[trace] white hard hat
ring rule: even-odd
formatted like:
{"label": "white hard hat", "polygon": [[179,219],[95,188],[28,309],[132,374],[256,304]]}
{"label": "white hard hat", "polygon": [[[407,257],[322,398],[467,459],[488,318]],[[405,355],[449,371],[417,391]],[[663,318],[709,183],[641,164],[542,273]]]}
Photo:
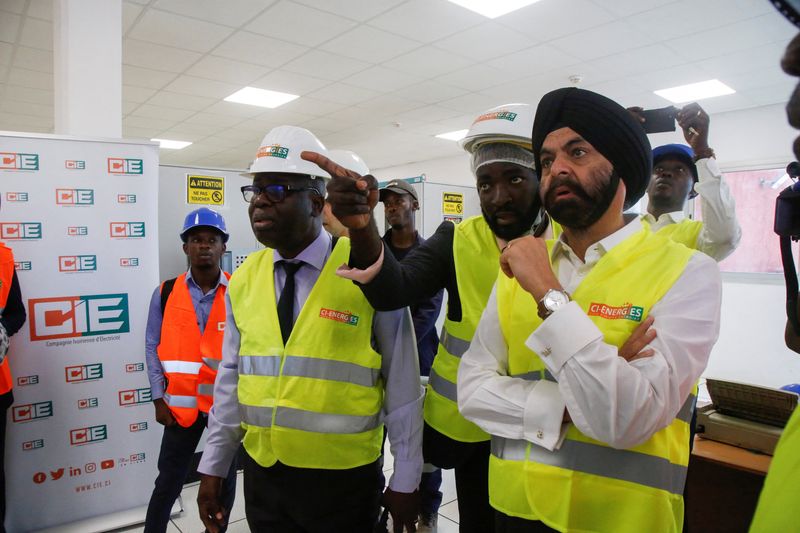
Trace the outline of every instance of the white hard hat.
{"label": "white hard hat", "polygon": [[339,165],[355,172],[363,176],[370,174],[370,170],[364,160],[354,152],[347,150],[341,150],[335,149],[329,151],[329,158]]}
{"label": "white hard hat", "polygon": [[328,156],[328,151],[319,139],[307,129],[284,125],[273,128],[266,134],[259,147],[255,159],[250,166],[249,171],[241,175],[252,177],[256,174],[267,172],[300,174],[326,178],[331,176],[315,164],[301,158],[301,152],[306,151],[314,151]]}
{"label": "white hard hat", "polygon": [[491,108],[477,117],[472,124],[467,134],[458,144],[471,154],[479,145],[494,142],[511,142],[522,146],[530,150],[532,146],[531,136],[535,112],[535,108],[529,104],[513,103]]}

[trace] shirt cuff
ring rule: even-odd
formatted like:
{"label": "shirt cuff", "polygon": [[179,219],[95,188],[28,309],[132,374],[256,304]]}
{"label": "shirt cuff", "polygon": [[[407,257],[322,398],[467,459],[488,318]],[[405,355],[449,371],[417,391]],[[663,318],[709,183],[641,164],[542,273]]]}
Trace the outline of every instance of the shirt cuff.
{"label": "shirt cuff", "polygon": [[[555,376],[572,356],[592,342],[603,338],[603,334],[585,313],[576,302],[571,301],[567,305],[550,315],[530,336],[525,343],[527,347],[539,355],[544,363]],[[571,333],[568,335],[564,335],[565,330]]]}
{"label": "shirt cuff", "polygon": [[206,443],[201,459],[197,468],[197,471],[203,474],[224,478],[226,477],[230,468],[232,462],[238,450],[238,443],[230,450],[212,446]]}
{"label": "shirt cuff", "polygon": [[701,182],[707,181],[714,178],[721,178],[721,173],[716,158],[704,158],[698,160],[695,164],[698,171],[698,181]]}
{"label": "shirt cuff", "polygon": [[559,448],[566,432],[564,430],[566,426],[563,422],[563,417],[566,407],[565,403],[558,388],[558,384],[550,381],[538,381],[528,396],[523,414],[523,428],[525,440],[551,451]]}
{"label": "shirt cuff", "polygon": [[381,245],[381,251],[379,256],[375,263],[365,269],[361,269],[353,268],[346,264],[344,264],[337,268],[336,273],[340,277],[363,284],[367,284],[375,278],[381,269],[384,257],[384,247]]}
{"label": "shirt cuff", "polygon": [[402,460],[395,458],[394,463],[394,469],[389,481],[388,485],[394,492],[410,493],[414,492],[418,487],[420,482],[422,470],[422,463],[415,460]]}

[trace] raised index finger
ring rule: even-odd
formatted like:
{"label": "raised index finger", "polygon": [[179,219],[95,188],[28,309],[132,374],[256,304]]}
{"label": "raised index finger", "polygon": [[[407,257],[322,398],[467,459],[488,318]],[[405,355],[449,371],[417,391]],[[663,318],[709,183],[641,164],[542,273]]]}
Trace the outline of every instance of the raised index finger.
{"label": "raised index finger", "polygon": [[357,180],[361,178],[359,174],[336,163],[326,156],[317,152],[309,151],[303,151],[301,154],[301,158],[315,164],[327,172],[333,177],[349,177]]}

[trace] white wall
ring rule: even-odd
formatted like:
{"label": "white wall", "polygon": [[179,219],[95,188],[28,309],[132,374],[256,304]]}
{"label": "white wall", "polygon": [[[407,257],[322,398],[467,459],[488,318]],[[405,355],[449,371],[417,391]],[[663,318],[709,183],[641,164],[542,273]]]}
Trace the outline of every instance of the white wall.
{"label": "white wall", "polygon": [[[782,342],[785,322],[785,289],[782,275],[723,274],[723,305],[720,338],[712,354],[705,376],[777,387],[794,382],[800,382],[800,356],[788,350]],[[747,110],[711,115],[710,141],[723,171],[768,168],[781,168],[794,159],[791,148],[797,132],[787,124],[784,105],[772,105]],[[380,181],[424,174],[429,181],[458,184],[475,183],[469,169],[468,155],[462,155],[373,170]],[[684,142],[680,132],[651,135],[650,140],[654,146],[674,142]],[[773,211],[774,205],[764,205],[764,210]]]}

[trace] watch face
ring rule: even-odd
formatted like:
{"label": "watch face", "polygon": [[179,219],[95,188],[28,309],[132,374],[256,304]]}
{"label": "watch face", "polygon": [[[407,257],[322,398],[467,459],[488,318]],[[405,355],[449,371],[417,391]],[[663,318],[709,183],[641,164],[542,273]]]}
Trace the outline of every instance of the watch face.
{"label": "watch face", "polygon": [[565,305],[569,302],[568,296],[563,291],[551,290],[545,295],[544,302],[544,306],[551,312]]}

